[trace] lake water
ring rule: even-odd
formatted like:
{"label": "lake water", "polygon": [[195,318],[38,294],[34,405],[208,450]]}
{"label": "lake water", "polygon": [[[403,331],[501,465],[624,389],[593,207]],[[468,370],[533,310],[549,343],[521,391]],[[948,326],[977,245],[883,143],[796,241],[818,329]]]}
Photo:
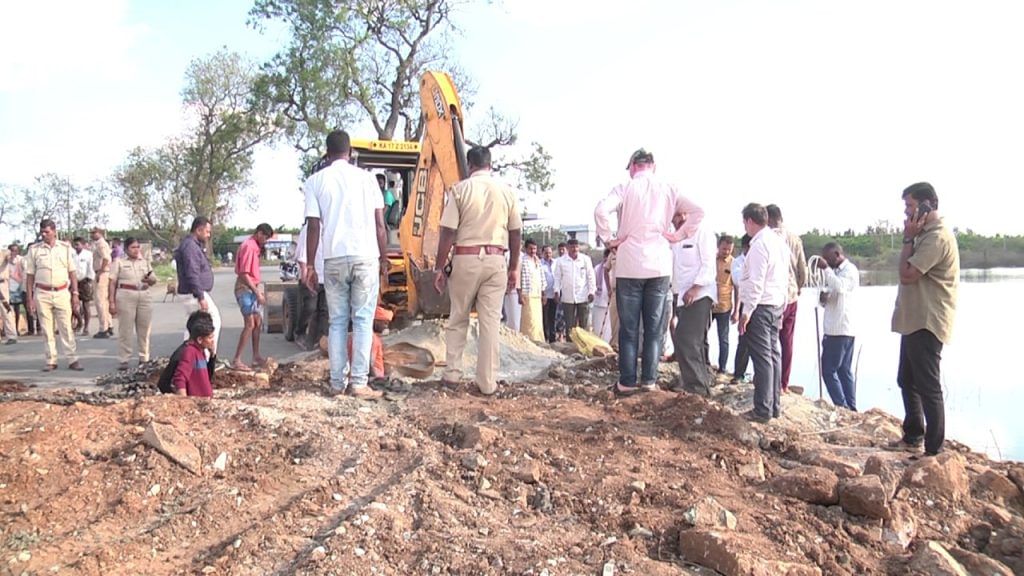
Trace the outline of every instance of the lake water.
{"label": "lake water", "polygon": [[[1024,461],[1024,382],[1017,354],[1024,356],[1024,349],[1014,334],[1024,326],[1024,309],[1017,300],[1024,291],[1024,269],[995,269],[986,271],[966,270],[962,275],[952,342],[944,347],[941,365],[946,414],[946,438],[959,441],[994,458]],[[896,381],[900,336],[890,331],[892,313],[897,291],[893,276],[863,273],[861,287],[855,292],[857,400],[858,410],[879,408],[902,419],[904,413],[900,391]],[[794,339],[794,356],[790,385],[804,385],[806,397],[819,398],[815,317],[816,289],[805,289],[801,295]],[[710,339],[712,363],[717,361],[717,344],[713,327]],[[736,333],[733,328],[731,350],[734,354]],[[731,353],[729,369],[734,365]]]}

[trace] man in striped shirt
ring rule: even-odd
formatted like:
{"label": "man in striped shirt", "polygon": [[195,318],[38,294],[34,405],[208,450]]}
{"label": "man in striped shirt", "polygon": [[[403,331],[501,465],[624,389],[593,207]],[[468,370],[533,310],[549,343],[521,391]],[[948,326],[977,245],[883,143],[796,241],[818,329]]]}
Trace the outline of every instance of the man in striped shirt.
{"label": "man in striped shirt", "polygon": [[529,239],[525,241],[524,257],[521,264],[519,296],[521,307],[520,332],[535,342],[541,342],[545,340],[543,320],[543,306],[547,304],[547,299],[544,295],[547,288],[547,284],[544,271],[538,255],[538,248],[535,240]]}

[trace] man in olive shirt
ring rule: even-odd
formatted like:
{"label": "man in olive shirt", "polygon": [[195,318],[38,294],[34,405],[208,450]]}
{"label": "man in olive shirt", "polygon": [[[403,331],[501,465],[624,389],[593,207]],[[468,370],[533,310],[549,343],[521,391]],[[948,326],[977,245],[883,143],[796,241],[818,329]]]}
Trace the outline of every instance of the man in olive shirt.
{"label": "man in olive shirt", "polygon": [[[474,147],[467,154],[470,176],[453,186],[443,210],[434,284],[436,290],[442,294],[446,281],[444,270],[454,243],[449,291],[451,311],[446,329],[447,367],[442,379],[450,383],[458,382],[462,376],[462,358],[466,343],[470,312],[475,306],[479,322],[479,350],[476,371],[476,384],[481,394],[492,395],[497,391],[496,373],[499,366],[499,346],[498,335],[503,297],[506,291],[517,289],[520,268],[521,222],[516,194],[508,187],[491,177],[491,152],[485,147]],[[504,253],[506,247],[509,251],[509,263],[505,262]]]}
{"label": "man in olive shirt", "polygon": [[890,449],[919,451],[923,442],[925,455],[933,456],[941,451],[944,440],[944,406],[940,375],[940,362],[943,345],[949,341],[955,314],[960,266],[957,240],[938,213],[938,198],[932,185],[923,182],[912,185],[903,191],[906,219],[899,268],[900,283],[892,323],[892,330],[902,335],[898,376],[905,409],[902,439],[891,444]]}
{"label": "man in olive shirt", "polygon": [[95,227],[91,230],[93,261],[93,268],[96,277],[95,281],[96,287],[95,302],[99,324],[99,330],[93,337],[98,338],[108,338],[113,335],[112,324],[112,319],[109,309],[109,275],[111,264],[113,260],[111,247],[104,237],[105,231],[99,227]]}
{"label": "man in olive shirt", "polygon": [[57,368],[57,353],[54,329],[58,331],[71,370],[82,371],[77,356],[76,344],[71,324],[72,310],[79,307],[78,287],[75,271],[77,266],[70,243],[56,239],[55,222],[45,218],[40,224],[41,241],[31,246],[25,260],[26,283],[25,287],[29,314],[33,316],[37,312],[47,346],[45,373]]}

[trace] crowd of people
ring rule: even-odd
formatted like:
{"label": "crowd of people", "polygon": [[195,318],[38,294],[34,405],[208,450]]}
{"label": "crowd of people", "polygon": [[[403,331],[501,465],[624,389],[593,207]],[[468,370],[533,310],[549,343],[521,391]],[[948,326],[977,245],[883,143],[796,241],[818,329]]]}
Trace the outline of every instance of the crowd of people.
{"label": "crowd of people", "polygon": [[[479,320],[479,350],[471,392],[491,396],[499,389],[499,326],[502,320],[536,342],[564,340],[577,328],[594,332],[618,351],[619,376],[612,392],[622,398],[655,389],[659,361],[678,362],[681,377],[671,390],[709,396],[715,371],[734,383],[743,380],[753,363],[753,405],[744,417],[762,424],[782,415],[781,396],[790,390],[794,329],[799,297],[812,275],[819,279],[820,305],[825,309],[820,372],[835,405],[856,411],[856,384],[851,366],[855,347],[853,304],[860,274],[838,243],[827,243],[810,271],[800,238],[785,227],[780,207],[749,202],[739,213],[745,234],[739,241],[708,229],[703,208],[656,175],[654,155],[640,148],[628,158],[629,180],[614,187],[594,210],[597,235],[604,248],[596,267],[574,237],[555,247],[524,240],[516,191],[492,175],[489,149],[475,146],[467,154],[470,175],[449,190],[441,216],[433,286],[440,293],[448,292],[451,310],[445,331],[447,354],[442,384],[463,387],[463,356],[472,311]],[[352,164],[349,134],[337,130],[326,137],[327,162],[304,182],[305,218],[299,249],[306,300],[326,311],[330,392],[373,400],[382,394],[367,384],[381,352],[373,327],[382,320],[378,299],[380,276],[388,269],[386,211],[398,201],[374,175]],[[88,334],[90,301],[95,307],[99,339],[113,336],[113,316],[118,318],[121,368],[127,368],[134,352],[140,364],[148,360],[153,272],[136,239],[126,238],[123,249],[107,244],[102,228],[93,228],[91,244],[77,237],[72,244],[57,239],[54,222],[46,219],[40,224],[40,239],[23,258],[13,244],[0,263],[0,296],[4,297],[3,330],[8,344],[16,343],[19,305],[39,321],[28,325],[46,335],[46,371],[57,369],[57,337],[72,371],[83,369],[76,355],[75,334]],[[939,370],[941,348],[950,338],[960,268],[956,240],[938,213],[938,198],[932,185],[920,182],[902,191],[906,220],[899,266],[900,280],[892,328],[902,336],[898,377],[906,412],[903,438],[892,448],[938,453],[944,438],[944,412]],[[210,396],[220,330],[220,310],[211,295],[214,277],[204,248],[211,234],[210,220],[199,216],[175,251],[178,294],[184,296],[185,340],[161,379],[161,389],[182,394]],[[274,229],[262,223],[237,251],[234,294],[245,324],[229,367],[245,371],[253,369],[241,360],[250,341],[254,367],[266,361],[260,354],[261,309],[266,299],[260,287],[259,259]],[[731,325],[739,332],[732,373],[728,372]],[[709,355],[709,332],[714,325],[719,354],[713,363]]]}
{"label": "crowd of people", "polygon": [[[149,362],[153,307],[151,287],[158,283],[150,261],[143,256],[140,240],[131,237],[108,244],[104,228],[94,227],[91,231],[91,243],[78,236],[69,242],[58,239],[55,222],[49,218],[40,222],[38,241],[29,245],[23,256],[19,245],[11,244],[0,260],[0,297],[2,301],[2,328],[5,345],[17,345],[23,317],[27,335],[42,334],[44,344],[44,373],[57,370],[60,350],[70,370],[84,371],[77,350],[77,337],[88,337],[91,317],[94,311],[98,326],[92,338],[107,339],[114,336],[114,319],[117,323],[119,370],[129,370],[134,355],[137,367]],[[186,317],[185,340],[194,340],[193,326],[210,326],[208,353],[211,367],[215,366],[221,315],[209,292],[213,289],[213,273],[204,249],[210,233],[210,221],[203,216],[193,220],[190,233],[175,250],[178,294],[182,296]],[[234,370],[252,371],[241,359],[248,341],[252,342],[254,365],[263,364],[259,349],[261,317],[259,307],[266,300],[260,287],[259,266],[265,243],[274,233],[268,224],[261,224],[250,238],[241,245],[235,266],[236,276],[235,295],[245,322],[235,356],[229,364]],[[182,379],[181,390],[189,388]]]}

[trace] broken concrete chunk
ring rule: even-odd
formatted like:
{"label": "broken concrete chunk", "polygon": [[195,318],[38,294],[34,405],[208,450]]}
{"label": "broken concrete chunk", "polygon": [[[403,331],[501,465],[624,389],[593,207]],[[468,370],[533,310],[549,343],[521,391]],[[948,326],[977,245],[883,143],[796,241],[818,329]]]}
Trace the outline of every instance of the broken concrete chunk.
{"label": "broken concrete chunk", "polygon": [[197,447],[190,442],[187,438],[176,430],[172,426],[151,422],[146,429],[143,435],[143,443],[147,444],[173,461],[193,473],[199,475],[202,467],[201,455]]}
{"label": "broken concrete chunk", "polygon": [[935,541],[931,541],[921,545],[914,554],[907,567],[910,574],[925,576],[968,576],[968,572],[964,568],[941,544]]}
{"label": "broken concrete chunk", "polygon": [[770,487],[774,492],[814,504],[832,505],[838,503],[839,499],[837,474],[825,468],[810,466],[804,466],[790,471],[773,479],[770,483]]}
{"label": "broken concrete chunk", "polygon": [[700,501],[684,512],[683,517],[684,522],[694,527],[715,530],[735,530],[737,523],[736,517],[713,498],[709,496]]}
{"label": "broken concrete chunk", "polygon": [[886,489],[878,476],[871,475],[846,480],[840,488],[839,497],[840,504],[847,513],[870,518],[883,519],[889,517]]}

